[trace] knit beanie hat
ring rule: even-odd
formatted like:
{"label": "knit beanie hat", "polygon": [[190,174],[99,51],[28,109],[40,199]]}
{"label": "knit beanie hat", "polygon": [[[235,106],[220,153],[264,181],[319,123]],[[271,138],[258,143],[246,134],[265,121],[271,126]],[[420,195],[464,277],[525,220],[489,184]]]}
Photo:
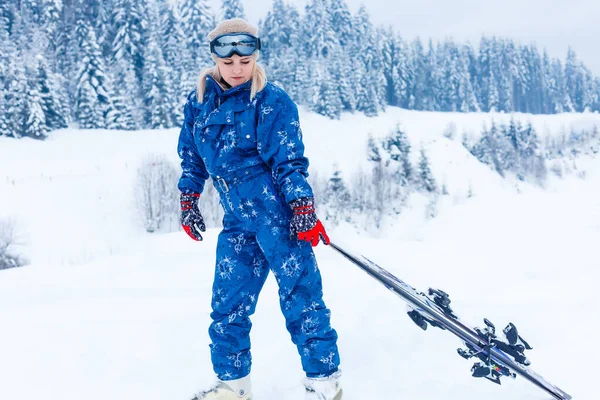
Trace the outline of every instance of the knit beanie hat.
{"label": "knit beanie hat", "polygon": [[208,33],[208,37],[209,41],[211,41],[218,36],[225,34],[234,33],[247,33],[252,35],[258,38],[258,28],[245,20],[240,18],[234,18],[232,19],[224,20],[217,25],[215,29]]}

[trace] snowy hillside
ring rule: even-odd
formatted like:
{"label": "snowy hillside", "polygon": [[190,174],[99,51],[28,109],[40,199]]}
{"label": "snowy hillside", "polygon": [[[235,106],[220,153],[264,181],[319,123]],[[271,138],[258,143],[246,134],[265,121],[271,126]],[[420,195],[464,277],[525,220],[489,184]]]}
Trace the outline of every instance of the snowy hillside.
{"label": "snowy hillside", "polygon": [[[145,232],[134,213],[132,185],[140,160],[148,153],[162,153],[175,163],[178,129],[134,132],[69,129],[53,132],[45,142],[0,138],[0,217],[13,217],[26,244],[19,248],[32,264],[0,272],[0,399],[114,400],[184,400],[213,380],[208,348],[208,325],[217,228],[208,230],[203,243],[191,242],[183,232],[150,235]],[[470,154],[461,144],[462,133],[478,136],[484,124],[509,122],[511,115],[430,113],[391,108],[381,116],[344,115],[339,122],[304,111],[301,119],[311,174],[328,178],[336,165],[348,177],[357,170],[370,168],[366,159],[367,136],[384,137],[399,121],[416,149],[425,147],[436,179],[447,184],[449,195],[441,200],[437,218],[426,219],[420,207],[410,205],[396,220],[390,220],[375,234],[343,224],[328,231],[333,242],[366,255],[417,288],[438,287],[451,294],[455,311],[468,322],[479,324],[485,316],[501,328],[511,320],[534,348],[529,354],[534,369],[579,400],[595,399],[593,363],[600,355],[594,344],[598,324],[596,283],[600,277],[597,244],[600,239],[600,159],[577,158],[578,171],[560,179],[551,175],[544,189],[509,178],[505,180]],[[332,312],[332,323],[339,333],[345,400],[388,399],[549,399],[547,395],[523,379],[505,380],[501,387],[469,377],[472,362],[461,359],[454,350],[461,344],[450,334],[437,330],[420,331],[406,315],[403,302],[331,249],[321,245],[315,250],[324,278],[325,299]],[[276,282],[269,276],[253,320],[253,383],[256,400],[302,399],[302,370],[279,309]],[[520,121],[532,123],[541,137],[600,126],[599,114],[562,114],[549,116],[515,115]],[[442,135],[454,123],[454,140]]]}

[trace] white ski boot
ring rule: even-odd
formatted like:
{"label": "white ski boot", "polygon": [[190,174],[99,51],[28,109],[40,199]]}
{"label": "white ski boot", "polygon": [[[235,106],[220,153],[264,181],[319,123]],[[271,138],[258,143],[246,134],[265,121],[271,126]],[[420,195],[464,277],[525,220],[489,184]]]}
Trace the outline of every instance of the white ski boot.
{"label": "white ski boot", "polygon": [[250,375],[246,376],[246,377],[234,380],[226,380],[228,381],[217,380],[216,385],[207,391],[200,392],[193,397],[192,400],[252,400]]}
{"label": "white ski boot", "polygon": [[304,385],[306,389],[306,400],[342,400],[342,389],[340,383],[341,371],[338,371],[328,377],[320,378],[306,378],[304,381]]}

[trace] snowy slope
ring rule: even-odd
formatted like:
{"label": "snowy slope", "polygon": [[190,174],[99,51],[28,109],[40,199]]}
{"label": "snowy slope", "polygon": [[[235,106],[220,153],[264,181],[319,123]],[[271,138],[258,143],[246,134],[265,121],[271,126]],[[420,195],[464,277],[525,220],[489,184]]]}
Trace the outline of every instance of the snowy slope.
{"label": "snowy slope", "polygon": [[[0,217],[13,216],[29,244],[22,249],[33,263],[29,266],[0,272],[0,400],[184,399],[212,381],[208,349],[210,294],[218,228],[209,230],[203,243],[192,242],[182,232],[148,236],[135,220],[131,187],[138,163],[149,152],[164,153],[176,163],[177,130],[125,132],[64,130],[55,133],[45,142],[0,138]],[[472,158],[459,143],[463,130],[477,135],[483,123],[509,121],[509,115],[423,113],[392,108],[376,119],[347,114],[338,122],[305,112],[301,115],[311,172],[328,177],[335,162],[346,174],[364,167],[366,135],[383,136],[400,120],[416,149],[422,143],[427,150],[436,179],[446,181],[450,192],[435,220],[424,220],[421,210],[408,211],[398,220],[385,226],[376,237],[344,225],[330,231],[331,240],[366,255],[417,288],[440,287],[452,295],[454,308],[464,320],[477,324],[486,316],[501,327],[511,320],[534,347],[530,354],[534,369],[579,399],[595,399],[593,362],[600,354],[593,344],[598,323],[595,284],[599,277],[596,245],[600,237],[600,160],[580,160],[579,167],[587,171],[586,180],[574,176],[550,181],[546,190],[503,180]],[[339,334],[346,399],[549,399],[545,394],[522,379],[507,381],[500,387],[470,377],[471,362],[459,358],[454,349],[461,343],[443,331],[421,331],[406,316],[403,302],[330,249],[320,245],[316,250],[324,281],[326,302],[333,312],[332,321]],[[254,391],[256,400],[302,399],[300,364],[278,307],[276,284],[270,276],[253,320]],[[531,120],[542,136],[600,124],[600,116],[593,114],[569,114],[552,116],[517,116],[524,121]],[[441,135],[451,121],[456,125],[457,137],[453,142]],[[470,184],[476,196],[465,198]]]}

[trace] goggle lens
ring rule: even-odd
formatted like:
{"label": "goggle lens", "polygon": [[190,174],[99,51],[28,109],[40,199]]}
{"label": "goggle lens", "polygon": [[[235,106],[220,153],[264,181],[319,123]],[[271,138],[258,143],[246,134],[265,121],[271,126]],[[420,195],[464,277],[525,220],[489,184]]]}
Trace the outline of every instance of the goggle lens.
{"label": "goggle lens", "polygon": [[227,58],[235,53],[241,56],[251,56],[256,50],[260,50],[260,40],[254,36],[249,34],[227,34],[219,36],[211,41],[210,44],[211,52],[215,54],[218,57],[223,58]]}

